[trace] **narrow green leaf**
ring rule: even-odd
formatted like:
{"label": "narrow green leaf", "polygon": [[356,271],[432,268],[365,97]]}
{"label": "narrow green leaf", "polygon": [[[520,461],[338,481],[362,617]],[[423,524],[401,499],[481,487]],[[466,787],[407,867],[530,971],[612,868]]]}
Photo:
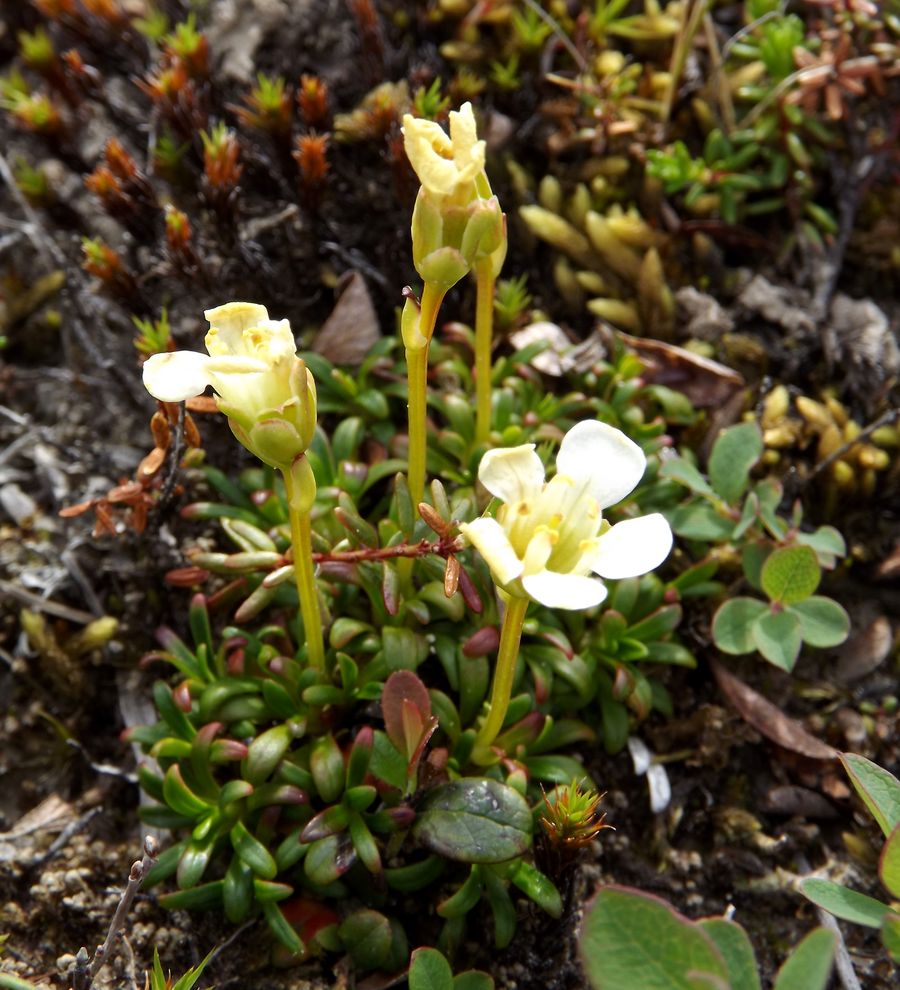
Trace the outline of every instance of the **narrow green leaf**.
{"label": "narrow green leaf", "polygon": [[821,579],[821,570],[814,550],[808,546],[796,545],[775,550],[767,559],[762,569],[761,576],[762,587],[766,595],[773,601],[788,605],[803,601],[811,596],[817,588]]}
{"label": "narrow green leaf", "polygon": [[750,472],[761,456],[764,448],[762,436],[758,426],[753,422],[739,424],[725,429],[716,440],[710,456],[708,466],[710,482],[716,493],[729,504],[735,504],[749,487]]}
{"label": "narrow green leaf", "polygon": [[752,630],[755,622],[766,612],[767,608],[764,602],[741,595],[726,602],[716,611],[712,625],[712,633],[715,644],[723,652],[736,655],[753,652],[756,648]]}
{"label": "narrow green leaf", "polygon": [[773,990],[825,990],[830,976],[837,943],[837,934],[825,928],[817,928],[804,938],[778,971]]}
{"label": "narrow green leaf", "polygon": [[239,821],[232,827],[230,834],[231,843],[240,860],[258,876],[269,881],[274,878],[277,872],[277,866],[274,859],[262,842],[252,835],[243,822]]}
{"label": "narrow green leaf", "polygon": [[766,611],[754,624],[752,628],[753,642],[761,654],[771,663],[789,672],[793,669],[802,645],[801,628],[799,619],[789,611],[773,612]]}
{"label": "narrow green leaf", "polygon": [[880,928],[885,914],[890,908],[873,898],[852,890],[834,882],[818,878],[806,878],[800,884],[800,892],[811,901],[839,918],[869,927]]}
{"label": "narrow green leaf", "polygon": [[889,837],[900,822],[900,782],[888,771],[863,757],[848,752],[839,756],[854,787],[875,819],[885,836]]}
{"label": "narrow green leaf", "polygon": [[734,922],[721,918],[701,919],[698,924],[713,941],[727,964],[729,990],[760,990],[760,983],[755,954],[749,939],[743,928]]}
{"label": "narrow green leaf", "polygon": [[298,956],[304,952],[304,944],[293,927],[288,921],[275,901],[270,900],[261,902],[263,913],[269,928],[282,945],[291,953]]}
{"label": "narrow green leaf", "polygon": [[893,831],[882,849],[879,865],[879,875],[882,882],[893,898],[900,898],[900,824]]}
{"label": "narrow green leaf", "polygon": [[894,962],[900,962],[900,914],[892,912],[886,915],[883,921],[881,932],[882,941],[889,954]]}
{"label": "narrow green leaf", "polygon": [[697,468],[685,458],[678,457],[674,459],[666,461],[662,466],[659,473],[661,478],[675,481],[697,494],[711,498],[716,497],[713,489]]}

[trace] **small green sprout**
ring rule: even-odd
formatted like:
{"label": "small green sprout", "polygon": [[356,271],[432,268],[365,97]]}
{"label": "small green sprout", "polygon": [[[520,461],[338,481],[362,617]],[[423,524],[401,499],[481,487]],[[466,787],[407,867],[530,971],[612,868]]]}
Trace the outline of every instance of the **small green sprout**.
{"label": "small green sprout", "polygon": [[552,28],[534,7],[529,7],[522,11],[515,11],[512,16],[512,25],[517,41],[526,52],[531,52],[539,49],[551,32]]}
{"label": "small green sprout", "polygon": [[16,161],[12,167],[16,185],[31,205],[46,207],[54,201],[55,197],[45,172],[40,167],[36,168],[32,167],[28,161],[20,157]]}
{"label": "small green sprout", "polygon": [[33,33],[21,30],[18,34],[18,38],[21,56],[26,65],[38,72],[43,72],[50,68],[56,57],[54,45],[49,35],[42,27],[38,27]]}
{"label": "small green sprout", "polygon": [[131,22],[133,27],[150,42],[157,45],[161,44],[169,30],[169,19],[162,9],[154,5],[147,5],[143,17],[136,18]]}
{"label": "small green sprout", "polygon": [[495,85],[504,90],[512,91],[516,90],[521,86],[520,61],[518,54],[513,54],[504,62],[496,60],[491,63],[490,70],[491,79]]}
{"label": "small green sprout", "polygon": [[504,330],[516,324],[526,311],[532,302],[532,298],[527,289],[527,274],[524,273],[518,277],[498,280],[494,307],[498,322],[499,329]]}
{"label": "small green sprout", "polygon": [[159,320],[142,319],[132,315],[132,321],[139,333],[134,342],[135,347],[142,356],[146,357],[169,350],[169,346],[171,339],[171,329],[168,318],[167,309],[163,307]]}
{"label": "small green sprout", "polygon": [[428,120],[437,120],[445,114],[450,105],[450,98],[442,95],[441,86],[441,78],[437,77],[429,87],[419,87],[414,96],[413,105],[416,116]]}

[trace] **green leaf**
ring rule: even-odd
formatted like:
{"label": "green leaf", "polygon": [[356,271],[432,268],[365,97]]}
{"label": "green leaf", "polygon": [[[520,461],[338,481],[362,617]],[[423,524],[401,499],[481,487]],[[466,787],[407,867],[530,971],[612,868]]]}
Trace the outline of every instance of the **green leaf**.
{"label": "green leaf", "polygon": [[888,906],[873,898],[828,880],[817,878],[807,878],[800,882],[800,892],[811,901],[836,916],[845,920],[870,927],[880,928],[885,913],[889,911]]}
{"label": "green leaf", "polygon": [[762,569],[761,580],[763,590],[771,600],[787,605],[802,601],[813,595],[821,579],[821,570],[814,550],[808,546],[796,545],[775,550],[767,559]]}
{"label": "green leaf", "polygon": [[882,882],[893,898],[900,898],[900,824],[893,831],[882,849],[879,865],[879,875]]}
{"label": "green leaf", "polygon": [[293,735],[287,725],[278,725],[260,734],[250,744],[244,770],[244,777],[252,784],[258,784],[268,778],[287,750],[293,739]]}
{"label": "green leaf", "polygon": [[389,920],[380,912],[365,908],[353,912],[345,918],[338,930],[338,934],[356,966],[361,969],[377,969],[386,958],[390,949],[393,936]]}
{"label": "green leaf", "polygon": [[825,990],[831,971],[837,943],[837,934],[825,928],[817,928],[805,937],[778,971],[773,990]]}
{"label": "green leaf", "polygon": [[764,602],[744,596],[740,596],[727,601],[716,611],[712,625],[712,633],[715,644],[723,652],[735,655],[753,652],[756,648],[752,632],[754,624],[768,609]]}
{"label": "green leaf", "polygon": [[453,990],[494,990],[495,985],[492,977],[480,970],[468,970],[454,977],[453,984]]}
{"label": "green leaf", "polygon": [[274,878],[277,872],[277,866],[274,859],[264,844],[251,834],[243,822],[239,821],[232,827],[230,834],[231,843],[240,860],[258,876],[269,881]]}
{"label": "green leaf", "polygon": [[863,757],[849,753],[843,753],[839,757],[855,789],[875,819],[885,836],[889,837],[900,822],[900,782],[888,771]]}
{"label": "green leaf", "polygon": [[304,944],[293,927],[288,921],[275,901],[263,901],[261,907],[269,928],[280,942],[291,954],[298,955],[304,952]]}
{"label": "green leaf", "polygon": [[695,500],[676,507],[667,514],[671,527],[676,534],[685,538],[706,541],[725,541],[729,539],[734,528],[733,520],[719,514],[713,505]]}
{"label": "green leaf", "polygon": [[[197,966],[190,969],[172,986],[172,990],[191,990],[202,975],[205,968],[212,958],[215,951],[213,948],[207,955]],[[159,960],[155,949],[155,962]]]}
{"label": "green leaf", "polygon": [[563,909],[562,899],[554,883],[536,868],[523,860],[516,867],[510,876],[510,880],[533,901],[552,917],[557,918],[561,917]]}
{"label": "green leaf", "polygon": [[793,669],[802,645],[800,620],[789,611],[779,612],[766,611],[754,624],[752,628],[753,641],[760,653],[771,663],[789,672]]}
{"label": "green leaf", "polygon": [[206,815],[211,811],[211,805],[199,797],[188,787],[183,778],[179,764],[173,764],[166,772],[163,783],[163,794],[167,805],[178,814],[193,818]]}
{"label": "green leaf", "polygon": [[523,797],[512,788],[493,780],[480,778],[465,778],[436,788],[426,799],[413,828],[414,837],[428,849],[455,861],[474,863],[494,863],[506,861],[524,853],[531,844],[532,818],[529,806]]}
{"label": "green leaf", "polygon": [[900,914],[891,912],[886,915],[883,921],[881,932],[882,941],[891,958],[896,962],[900,962]]}
{"label": "green leaf", "polygon": [[660,469],[659,476],[664,479],[676,481],[698,495],[714,498],[715,492],[701,473],[691,462],[684,458],[679,457],[665,462]]}
{"label": "green leaf", "polygon": [[818,648],[827,648],[839,645],[846,640],[850,627],[850,618],[845,609],[831,598],[814,595],[789,607],[788,610],[799,617],[802,639],[811,646]]}
{"label": "green leaf", "polygon": [[731,990],[760,990],[760,983],[755,954],[749,939],[743,928],[734,922],[721,918],[700,919],[697,923],[713,941],[726,963],[728,974],[728,985]]}
{"label": "green leaf", "polygon": [[408,976],[409,990],[454,990],[453,974],[449,963],[440,951],[428,947],[415,949],[412,954]]}
{"label": "green leaf", "polygon": [[797,542],[810,547],[820,556],[820,562],[824,564],[822,557],[831,558],[844,556],[846,552],[846,543],[841,533],[834,527],[827,525],[819,526],[813,533],[798,533]]}
{"label": "green leaf", "polygon": [[725,501],[730,504],[735,504],[748,488],[750,472],[761,456],[764,448],[762,436],[758,426],[753,422],[739,424],[726,429],[720,434],[713,447],[708,464],[709,477],[713,489]]}
{"label": "green leaf", "polygon": [[696,990],[695,976],[708,976],[725,982],[728,974],[724,959],[703,928],[677,913],[672,906],[657,897],[627,887],[607,886],[601,889],[587,910],[579,947],[583,965],[594,990]]}

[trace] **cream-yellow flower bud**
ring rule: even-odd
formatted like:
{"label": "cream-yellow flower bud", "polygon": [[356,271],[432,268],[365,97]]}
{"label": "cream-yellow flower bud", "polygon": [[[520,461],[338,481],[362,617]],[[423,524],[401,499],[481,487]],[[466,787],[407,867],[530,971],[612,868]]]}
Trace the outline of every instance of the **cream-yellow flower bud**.
{"label": "cream-yellow flower bud", "polygon": [[234,302],[206,311],[205,315],[211,326],[205,340],[208,355],[190,351],[179,351],[154,355],[144,365],[143,376],[145,388],[160,401],[180,401],[201,394],[209,384],[215,389],[219,409],[227,416],[231,427],[239,441],[267,464],[283,470],[290,468],[295,459],[307,449],[313,437],[316,421],[316,393],[314,378],[297,352],[289,320],[270,320],[265,307],[253,303]]}

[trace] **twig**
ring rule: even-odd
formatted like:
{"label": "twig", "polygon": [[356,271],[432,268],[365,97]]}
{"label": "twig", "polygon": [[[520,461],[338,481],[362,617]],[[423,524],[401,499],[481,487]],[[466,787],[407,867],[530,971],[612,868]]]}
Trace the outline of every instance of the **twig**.
{"label": "twig", "polygon": [[32,868],[40,866],[56,855],[61,849],[65,847],[73,836],[81,831],[98,815],[102,813],[102,807],[95,807],[74,821],[67,825],[46,851],[29,864]]}
{"label": "twig", "polygon": [[890,409],[862,430],[856,437],[844,443],[821,461],[816,464],[806,477],[800,480],[797,486],[798,490],[806,486],[817,476],[842,457],[857,444],[863,442],[877,430],[883,426],[888,425],[900,417],[900,409]]}
{"label": "twig", "polygon": [[837,937],[835,960],[835,965],[838,977],[845,990],[863,990],[853,967],[840,927],[834,917],[822,908],[816,906],[816,913],[820,924],[835,933]]}
{"label": "twig", "polygon": [[550,28],[554,36],[573,58],[580,72],[586,74],[590,71],[587,62],[557,21],[535,0],[524,0],[527,6],[531,8]]}
{"label": "twig", "polygon": [[171,466],[162,488],[161,493],[156,505],[156,511],[161,512],[169,503],[172,497],[179,470],[184,443],[185,407],[184,403],[179,403],[178,418],[175,431],[174,441],[171,451]]}
{"label": "twig", "polygon": [[[158,843],[154,837],[148,835],[144,840],[142,859],[133,863],[129,875],[127,884],[114,914],[104,943],[97,948],[89,969],[89,981],[83,990],[89,990],[98,974],[108,960],[121,934],[127,914],[142,882],[155,862],[158,854]],[[76,984],[75,990],[80,990]]]}
{"label": "twig", "polygon": [[86,625],[96,619],[95,615],[43,598],[32,592],[11,582],[0,579],[0,592],[13,598],[39,611],[52,615],[70,622]]}
{"label": "twig", "polygon": [[433,542],[424,539],[412,544],[406,543],[384,548],[362,548],[355,550],[345,551],[315,552],[311,555],[316,563],[338,562],[343,563],[352,563],[403,558],[415,558],[431,554],[435,554],[443,557],[460,552],[463,547],[461,542],[455,539],[448,541],[444,539]]}

